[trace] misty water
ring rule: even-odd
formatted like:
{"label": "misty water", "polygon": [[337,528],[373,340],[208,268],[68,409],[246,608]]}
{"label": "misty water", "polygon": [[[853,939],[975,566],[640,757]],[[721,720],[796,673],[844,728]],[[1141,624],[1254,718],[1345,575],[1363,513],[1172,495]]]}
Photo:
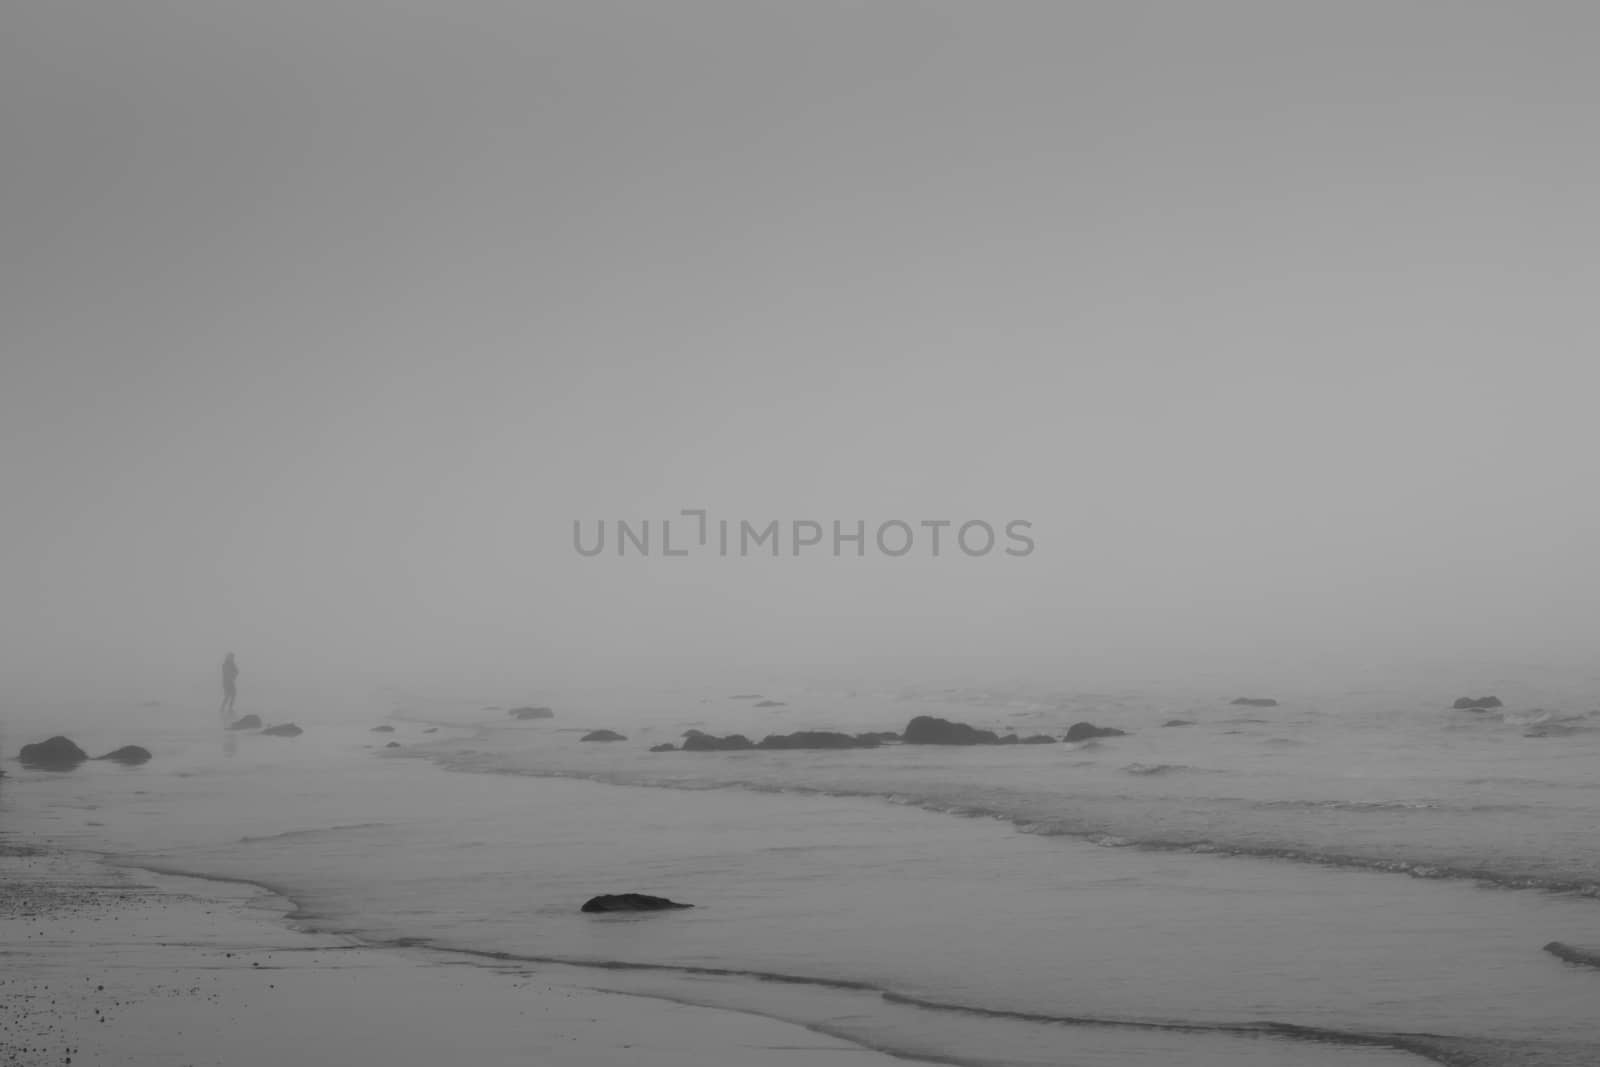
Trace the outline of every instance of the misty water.
{"label": "misty water", "polygon": [[[178,725],[172,712],[78,709],[87,736],[127,739],[135,725],[157,757],[146,769],[20,779],[54,836],[162,869],[252,880],[293,898],[298,923],[451,958],[570,968],[604,987],[773,1014],[894,1051],[992,1065],[1280,1064],[1309,1067],[1439,1061],[1497,1065],[1591,1063],[1600,1052],[1599,976],[1543,953],[1546,942],[1600,943],[1600,870],[1591,849],[1600,730],[1578,680],[1565,688],[1523,689],[1496,712],[1452,712],[1447,696],[1405,686],[1284,694],[1277,708],[1234,707],[1224,695],[1157,686],[1110,691],[772,688],[765,709],[727,689],[569,691],[544,697],[556,718],[518,723],[485,698],[399,697],[365,714],[308,707],[289,713],[309,731],[292,741]],[[1080,719],[1129,730],[1128,735],[1075,744],[958,748],[904,745],[852,751],[647,752],[689,729],[759,736],[807,728],[900,729],[913,714],[935,714],[1006,732],[1059,734]],[[626,891],[657,892],[697,907],[663,915],[593,917],[576,912],[588,895]],[[581,742],[591,728],[618,729],[626,742]]]}

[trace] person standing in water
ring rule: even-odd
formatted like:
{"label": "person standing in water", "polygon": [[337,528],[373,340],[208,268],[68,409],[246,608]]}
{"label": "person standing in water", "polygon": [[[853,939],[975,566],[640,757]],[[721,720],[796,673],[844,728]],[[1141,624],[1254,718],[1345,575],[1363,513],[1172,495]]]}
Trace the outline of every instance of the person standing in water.
{"label": "person standing in water", "polygon": [[236,697],[236,680],[239,672],[233,653],[228,652],[222,666],[222,677],[224,697],[221,708],[221,714],[225,717],[233,716]]}

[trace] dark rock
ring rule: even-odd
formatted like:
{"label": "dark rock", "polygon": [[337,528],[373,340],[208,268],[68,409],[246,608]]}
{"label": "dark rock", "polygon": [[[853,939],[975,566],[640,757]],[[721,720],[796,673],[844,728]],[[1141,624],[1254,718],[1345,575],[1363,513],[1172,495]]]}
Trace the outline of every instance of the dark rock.
{"label": "dark rock", "polygon": [[146,749],[139,746],[130,745],[124,746],[96,759],[116,762],[123,765],[130,766],[142,764],[150,760],[153,755]]}
{"label": "dark rock", "polygon": [[786,706],[784,702],[769,700],[762,700],[752,706],[759,708],[766,708]]}
{"label": "dark rock", "polygon": [[1019,744],[1021,739],[1015,734],[1008,734],[999,737],[998,743],[1003,745],[1010,744]]}
{"label": "dark rock", "polygon": [[840,749],[877,747],[877,740],[863,740],[856,736],[830,731],[801,731],[784,735],[768,735],[756,747],[763,749]]}
{"label": "dark rock", "polygon": [[694,905],[675,902],[665,898],[635,893],[595,896],[582,905],[581,912],[592,913],[669,910],[690,908]]}
{"label": "dark rock", "polygon": [[69,739],[62,736],[56,736],[42,742],[25,745],[21,748],[18,758],[26,766],[42,769],[69,769],[88,759],[87,753]]}
{"label": "dark rock", "polygon": [[1275,707],[1279,706],[1279,702],[1275,699],[1269,698],[1249,698],[1242,697],[1232,700],[1231,704],[1237,706],[1262,707]]}
{"label": "dark rock", "polygon": [[649,752],[663,752],[676,751],[677,747],[671,743],[662,743],[650,747]]}
{"label": "dark rock", "polygon": [[391,733],[395,732],[395,728],[393,726],[385,725],[381,725],[376,727],[372,728],[371,732],[384,733]]}
{"label": "dark rock", "polygon": [[1485,710],[1503,707],[1502,701],[1497,696],[1488,696],[1476,698],[1465,697],[1459,698],[1452,705],[1453,710]]}
{"label": "dark rock", "polygon": [[527,706],[508,710],[508,715],[519,720],[547,719],[555,717],[552,708],[543,706]]}
{"label": "dark rock", "polygon": [[743,735],[737,734],[719,738],[696,730],[685,737],[682,747],[682,751],[729,751],[753,749],[756,745]]}
{"label": "dark rock", "polygon": [[1021,739],[1021,744],[1048,744],[1057,743],[1057,739],[1047,735],[1033,735]]}
{"label": "dark rock", "polygon": [[1079,722],[1070,727],[1065,737],[1065,741],[1071,743],[1101,737],[1125,736],[1126,732],[1120,729],[1099,727],[1087,722]]}
{"label": "dark rock", "polygon": [[900,741],[900,735],[891,731],[871,731],[857,735],[858,738],[864,740],[870,739],[875,740],[880,743],[891,743]]}
{"label": "dark rock", "polygon": [[623,741],[628,740],[625,736],[608,729],[601,729],[586,733],[580,740],[586,742],[600,742]]}
{"label": "dark rock", "polygon": [[1592,967],[1600,967],[1600,951],[1589,949],[1581,949],[1555,940],[1543,946],[1543,950],[1569,963]]}
{"label": "dark rock", "polygon": [[304,731],[294,723],[286,723],[261,730],[260,734],[271,736],[292,737],[301,735]]}
{"label": "dark rock", "polygon": [[385,748],[398,748],[403,746],[397,741],[389,741],[385,746]]}
{"label": "dark rock", "polygon": [[1174,719],[1170,719],[1162,724],[1163,727],[1182,727],[1195,725],[1194,721]]}
{"label": "dark rock", "polygon": [[263,724],[259,716],[252,713],[243,716],[228,725],[227,730],[260,730]]}
{"label": "dark rock", "polygon": [[903,744],[975,745],[1000,743],[998,735],[991,731],[977,729],[966,724],[929,716],[917,716],[910,721],[902,734]]}
{"label": "dark rock", "polygon": [[429,734],[436,733],[438,728],[434,727],[432,728],[428,728],[422,731],[425,734]]}

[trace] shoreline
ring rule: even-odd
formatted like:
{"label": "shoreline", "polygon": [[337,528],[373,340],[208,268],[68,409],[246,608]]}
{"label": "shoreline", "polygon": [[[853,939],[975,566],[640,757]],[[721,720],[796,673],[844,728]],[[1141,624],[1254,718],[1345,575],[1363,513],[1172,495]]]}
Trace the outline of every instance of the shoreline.
{"label": "shoreline", "polygon": [[[584,959],[541,938],[503,955],[410,936],[409,924],[379,923],[372,930],[323,921],[315,894],[301,898],[280,863],[259,863],[232,874],[226,865],[189,865],[209,848],[331,831],[362,831],[449,807],[457,796],[448,773],[422,793],[414,788],[442,769],[418,748],[389,754],[349,728],[323,746],[266,746],[231,768],[207,752],[176,749],[161,771],[91,768],[74,776],[23,774],[4,806],[13,839],[49,843],[16,856],[55,857],[70,924],[73,889],[116,883],[130,909],[91,918],[103,926],[152,932],[136,910],[142,895],[167,894],[162,910],[201,912],[227,911],[247,929],[195,942],[187,926],[177,936],[190,955],[174,962],[158,929],[138,945],[119,944],[108,954],[150,972],[128,1001],[211,999],[187,1014],[144,1004],[143,1029],[190,1031],[178,1053],[111,1042],[86,1061],[82,1048],[57,1038],[54,1050],[79,1062],[225,1062],[247,1021],[225,1017],[193,1027],[195,1018],[269,1009],[277,1025],[338,1032],[330,1041],[372,1043],[361,1027],[387,1026],[402,1032],[416,1021],[402,1003],[424,1003],[434,1029],[455,1032],[448,1051],[422,1057],[414,1040],[390,1056],[400,1062],[436,1062],[474,1041],[486,1043],[476,1057],[528,1059],[528,1047],[505,1048],[529,1013],[530,995],[579,1002],[538,1007],[539,1028],[567,1036],[562,1047],[539,1047],[540,1063],[625,1063],[636,1048],[650,1052],[652,1061],[769,1063],[775,1046],[817,1062],[840,1049],[903,1063],[1053,1063],[1070,1048],[1108,1063],[1180,1062],[1191,1046],[1220,1064],[1233,1050],[1250,1053],[1229,1063],[1350,1063],[1387,1049],[1406,1060],[1476,1067],[1588,1063],[1547,1045],[1539,1052],[1393,1029],[1344,1031],[1270,1022],[1244,1011],[1220,1024],[1091,1012],[1054,1014],[915,995],[914,983],[835,982],[803,974],[717,966],[718,958],[657,963],[627,952]],[[75,1005],[67,1030],[113,1034],[126,1003],[103,1004],[84,990],[51,987]],[[729,1013],[782,1034],[747,1047],[698,1021]],[[256,953],[247,976],[219,973],[244,966],[203,951],[214,942]],[[321,1055],[322,1048],[283,1046],[286,1034],[267,1034],[252,1040],[273,1055]],[[661,1015],[648,1002],[676,1004],[692,1021],[660,1018],[646,1036],[628,1020]],[[104,946],[92,941],[67,946],[90,963],[73,974],[93,975]],[[296,790],[318,778],[331,771],[340,777],[337,791]],[[295,990],[249,984],[266,966]],[[676,1043],[686,1025],[704,1038],[693,1052]],[[220,783],[237,807],[210,813]],[[473,977],[439,984],[421,972]],[[472,809],[493,817],[505,798]],[[0,862],[0,895],[10,889],[7,866]],[[516,986],[524,1000],[505,1002],[506,985]],[[619,783],[589,780],[584,786],[605,791]],[[506,896],[496,903],[515,912],[518,902]],[[516,793],[516,813],[533,794]],[[351,1016],[323,1025],[332,1010]],[[329,815],[328,799],[349,805]],[[32,958],[29,974],[49,968]],[[127,852],[133,841],[152,850]]]}
{"label": "shoreline", "polygon": [[164,873],[118,863],[104,856],[9,840],[0,841],[0,928],[6,961],[0,991],[0,1063],[159,1065],[175,1063],[262,1067],[287,1061],[318,1062],[333,1053],[427,1067],[464,1055],[477,1063],[538,1063],[559,1067],[587,1067],[634,1062],[679,1067],[721,1062],[780,1067],[827,1063],[864,1067],[916,1062],[766,1016],[590,987],[528,964],[471,965],[299,929],[292,924],[293,901],[269,889],[238,880]]}

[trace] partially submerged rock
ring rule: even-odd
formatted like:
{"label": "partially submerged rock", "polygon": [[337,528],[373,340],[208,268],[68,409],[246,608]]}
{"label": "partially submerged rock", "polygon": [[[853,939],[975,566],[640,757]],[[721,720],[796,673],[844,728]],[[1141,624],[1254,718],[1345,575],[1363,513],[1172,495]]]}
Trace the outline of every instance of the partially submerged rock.
{"label": "partially submerged rock", "polygon": [[551,708],[544,706],[527,706],[511,709],[507,714],[518,720],[548,719],[554,717],[554,713]]}
{"label": "partially submerged rock", "polygon": [[899,734],[892,731],[869,731],[856,736],[861,739],[873,739],[881,743],[890,743],[899,742],[901,739]]}
{"label": "partially submerged rock", "polygon": [[1503,707],[1502,701],[1496,696],[1475,697],[1459,697],[1452,705],[1452,710],[1487,710]]}
{"label": "partially submerged rock", "polygon": [[1543,946],[1543,950],[1567,962],[1592,967],[1600,967],[1600,950],[1579,948],[1557,941],[1553,941]]}
{"label": "partially submerged rock", "polygon": [[263,723],[258,715],[251,713],[243,716],[228,725],[227,730],[258,730],[262,728]]}
{"label": "partially submerged rock", "polygon": [[677,750],[677,746],[671,743],[660,743],[650,747],[648,751],[653,752],[668,752]]}
{"label": "partially submerged rock", "polygon": [[389,741],[385,746],[385,748],[398,748],[403,746],[397,741]]}
{"label": "partially submerged rock", "polygon": [[739,734],[719,738],[696,730],[686,735],[681,747],[683,751],[728,751],[753,749],[755,745],[749,738]]}
{"label": "partially submerged rock", "polygon": [[1047,735],[1039,734],[1022,738],[1020,743],[1025,744],[1050,744],[1057,743],[1057,739]]}
{"label": "partially submerged rock", "polygon": [[760,701],[752,706],[758,708],[768,708],[786,706],[784,702],[767,699]]}
{"label": "partially submerged rock", "polygon": [[111,761],[127,766],[140,765],[150,760],[153,756],[148,750],[140,746],[128,745],[96,758],[100,760]]}
{"label": "partially submerged rock", "polygon": [[628,739],[623,735],[608,729],[602,729],[587,732],[580,740],[586,742],[601,742],[624,741]]}
{"label": "partially submerged rock", "polygon": [[841,749],[878,747],[879,741],[832,731],[800,731],[791,734],[766,736],[756,747],[763,749]]}
{"label": "partially submerged rock", "polygon": [[1231,704],[1237,706],[1260,707],[1275,707],[1279,706],[1279,702],[1275,699],[1269,698],[1255,698],[1242,697],[1232,700]]}
{"label": "partially submerged rock", "polygon": [[1162,724],[1163,727],[1182,727],[1196,725],[1192,720],[1171,719]]}
{"label": "partially submerged rock", "polygon": [[294,723],[286,723],[263,729],[260,733],[267,736],[292,737],[301,735],[304,731]]}
{"label": "partially submerged rock", "polygon": [[974,745],[999,743],[999,736],[991,731],[977,729],[967,724],[930,716],[918,716],[911,719],[901,736],[902,743],[908,744]]}
{"label": "partially submerged rock", "polygon": [[602,895],[591,898],[582,905],[581,911],[589,913],[669,910],[690,908],[694,905],[675,902],[665,898],[635,893],[612,895]]}
{"label": "partially submerged rock", "polygon": [[71,769],[89,758],[86,752],[69,739],[59,735],[42,742],[25,745],[21,748],[18,758],[24,765],[39,769]]}
{"label": "partially submerged rock", "polygon": [[1068,730],[1064,740],[1070,743],[1102,737],[1125,736],[1127,731],[1114,728],[1096,726],[1088,722],[1074,723]]}
{"label": "partially submerged rock", "polygon": [[395,727],[388,725],[380,725],[372,728],[371,732],[380,733],[391,733],[395,732]]}

